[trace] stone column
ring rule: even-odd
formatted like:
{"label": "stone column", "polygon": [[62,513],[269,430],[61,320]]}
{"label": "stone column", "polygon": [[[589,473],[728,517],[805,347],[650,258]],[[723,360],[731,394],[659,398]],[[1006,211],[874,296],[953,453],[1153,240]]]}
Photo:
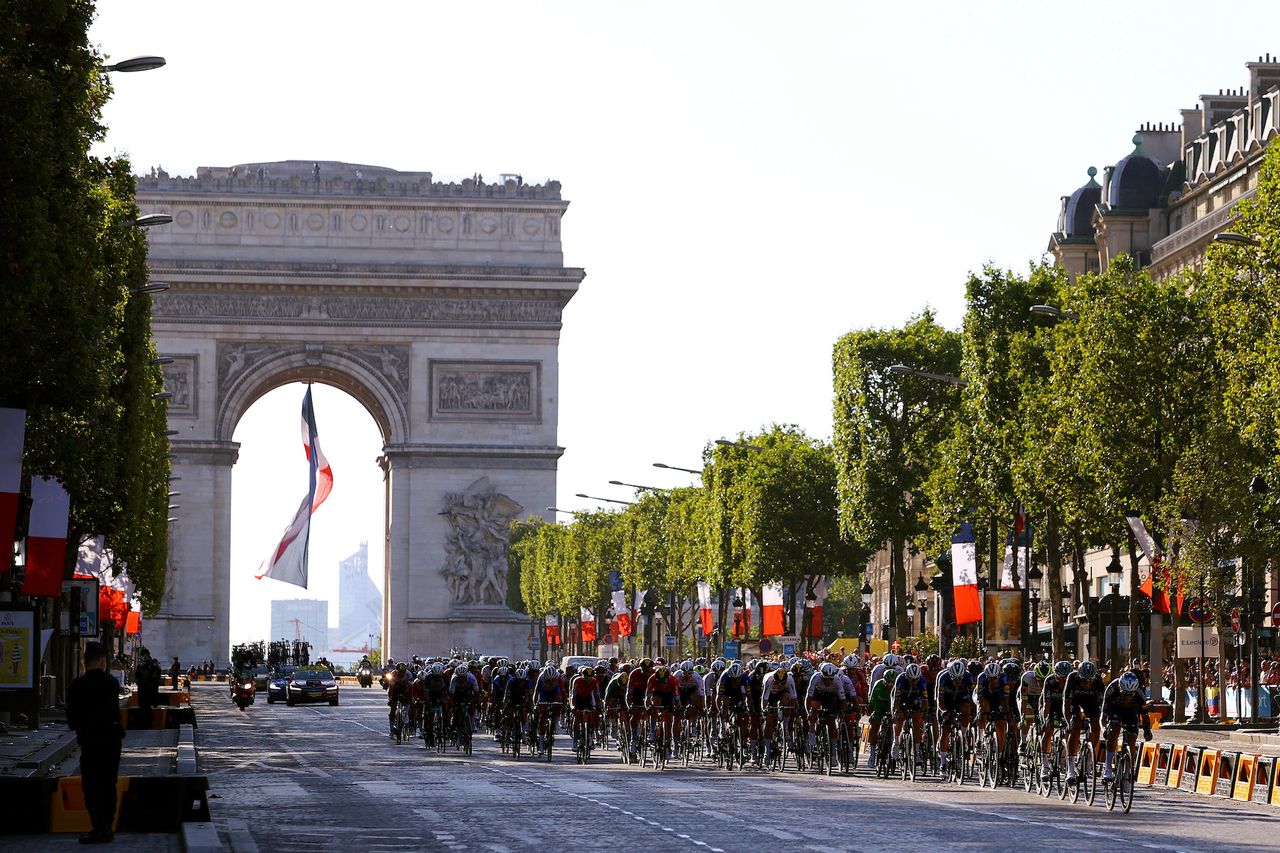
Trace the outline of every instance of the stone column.
{"label": "stone column", "polygon": [[182,478],[175,491],[183,492],[175,522],[170,525],[169,568],[165,593],[158,615],[143,620],[143,642],[166,669],[173,656],[178,656],[184,667],[211,657],[218,665],[226,665],[229,653],[229,592],[232,467],[238,458],[238,442],[173,440],[172,474]]}

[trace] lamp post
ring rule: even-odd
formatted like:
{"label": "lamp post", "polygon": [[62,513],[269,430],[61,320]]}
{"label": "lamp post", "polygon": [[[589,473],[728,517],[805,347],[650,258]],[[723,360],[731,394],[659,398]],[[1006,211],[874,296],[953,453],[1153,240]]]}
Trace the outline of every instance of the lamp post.
{"label": "lamp post", "polygon": [[1054,306],[1046,304],[1039,304],[1030,306],[1029,313],[1041,316],[1046,316],[1061,320],[1065,319],[1074,321],[1079,319],[1079,315],[1074,312],[1064,309],[1060,309]]}
{"label": "lamp post", "polygon": [[576,493],[575,496],[579,498],[611,503],[630,506],[633,505],[633,502],[626,501],[602,497],[593,496],[582,493]]}
{"label": "lamp post", "polygon": [[717,439],[713,442],[718,446],[731,447],[755,451],[763,451],[765,447],[750,444],[743,442],[736,442],[725,439]]}
{"label": "lamp post", "polygon": [[746,632],[746,627],[744,624],[744,613],[745,603],[742,597],[736,596],[732,600],[733,616],[733,636],[735,640],[745,636]]}
{"label": "lamp post", "polygon": [[1119,556],[1119,547],[1113,547],[1113,556],[1106,568],[1110,587],[1110,600],[1109,615],[1110,619],[1109,670],[1111,676],[1115,677],[1120,664],[1118,644],[1118,610],[1120,583],[1123,571]]}
{"label": "lamp post", "polygon": [[986,606],[985,597],[985,593],[988,588],[989,580],[985,577],[979,577],[977,584],[979,590],[981,606],[982,618],[979,623],[979,643],[983,650],[985,650],[985,612]]}
{"label": "lamp post", "polygon": [[[1062,612],[1064,631],[1065,635],[1065,627],[1071,618],[1070,608],[1071,592],[1064,583],[1060,593],[1060,605]],[[1063,647],[1065,650],[1065,636],[1064,637]],[[1079,639],[1077,634],[1077,645]]]}
{"label": "lamp post", "polygon": [[[910,596],[907,596],[907,600],[905,606],[908,626],[911,626],[915,618],[915,609],[916,609],[914,601]],[[894,636],[896,640],[901,640],[902,638]]]}
{"label": "lamp post", "polygon": [[703,469],[693,469],[670,465],[660,462],[652,463],[653,467],[663,469],[680,471],[695,475],[703,475]]}
{"label": "lamp post", "polygon": [[922,574],[920,574],[917,581],[914,586],[920,618],[919,629],[919,634],[924,635],[927,631],[927,620],[926,622],[928,586],[924,580]]}
{"label": "lamp post", "polygon": [[166,65],[165,58],[158,56],[137,56],[111,64],[102,66],[101,70],[105,72],[121,72],[125,73],[146,71],[156,69]]}
{"label": "lamp post", "polygon": [[[802,623],[803,645],[806,649],[812,649],[812,640],[814,632],[813,620],[814,610],[817,604],[817,599],[815,594],[810,590],[806,595],[804,601],[805,611]],[[819,630],[819,636],[821,636],[821,631]]]}
{"label": "lamp post", "polygon": [[633,484],[615,480],[611,480],[607,482],[611,485],[627,487],[635,489],[639,491],[646,491],[659,492],[666,491],[666,489],[644,485]]}
{"label": "lamp post", "polygon": [[1040,600],[1040,582],[1043,576],[1043,572],[1034,563],[1026,574],[1027,586],[1030,598],[1030,616],[1031,626],[1030,641],[1027,646],[1029,653],[1029,659],[1037,658],[1040,653],[1040,645],[1038,633],[1038,611]]}

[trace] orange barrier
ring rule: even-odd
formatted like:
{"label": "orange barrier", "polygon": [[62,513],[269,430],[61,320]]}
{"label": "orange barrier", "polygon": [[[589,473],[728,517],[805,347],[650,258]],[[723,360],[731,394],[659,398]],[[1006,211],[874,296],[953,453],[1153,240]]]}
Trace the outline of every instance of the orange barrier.
{"label": "orange barrier", "polygon": [[[52,797],[50,803],[49,832],[78,832],[83,833],[92,830],[92,824],[84,800],[81,777],[77,776],[59,777],[57,790]],[[113,821],[113,829],[118,829],[125,794],[130,786],[130,777],[118,778],[116,811]]]}
{"label": "orange barrier", "polygon": [[1248,802],[1252,800],[1258,767],[1258,755],[1240,754],[1238,765],[1233,784],[1231,798],[1237,800]]}
{"label": "orange barrier", "polygon": [[1221,754],[1220,750],[1206,749],[1201,751],[1195,787],[1195,793],[1213,795],[1216,791]]}
{"label": "orange barrier", "polygon": [[1161,752],[1159,744],[1155,742],[1147,742],[1142,745],[1136,782],[1150,786],[1154,784]]}
{"label": "orange barrier", "polygon": [[1166,783],[1167,787],[1174,788],[1179,788],[1184,768],[1184,763],[1186,752],[1186,746],[1181,744],[1175,744],[1172,749],[1169,761],[1169,770]]}

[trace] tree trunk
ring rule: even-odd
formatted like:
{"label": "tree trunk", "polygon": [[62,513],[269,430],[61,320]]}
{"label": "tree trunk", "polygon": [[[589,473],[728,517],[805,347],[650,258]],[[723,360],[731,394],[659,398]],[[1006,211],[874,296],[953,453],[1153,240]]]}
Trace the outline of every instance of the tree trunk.
{"label": "tree trunk", "polygon": [[1062,609],[1063,602],[1059,595],[1062,587],[1062,563],[1061,542],[1056,511],[1051,507],[1047,514],[1045,530],[1048,591],[1044,596],[1049,602],[1053,656],[1055,661],[1066,659],[1065,645],[1064,620]]}
{"label": "tree trunk", "polygon": [[894,618],[895,626],[894,639],[899,640],[912,634],[906,610],[907,597],[906,570],[904,560],[905,541],[899,539],[893,541],[890,568],[891,585],[894,597]]}

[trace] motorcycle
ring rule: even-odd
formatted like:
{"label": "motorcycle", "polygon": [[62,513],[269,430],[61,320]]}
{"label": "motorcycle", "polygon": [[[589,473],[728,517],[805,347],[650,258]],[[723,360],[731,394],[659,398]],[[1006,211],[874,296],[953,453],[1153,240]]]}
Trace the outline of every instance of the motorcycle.
{"label": "motorcycle", "polygon": [[254,703],[255,695],[255,690],[252,677],[241,680],[237,679],[233,684],[232,691],[232,696],[233,700],[241,712],[244,712],[247,706]]}
{"label": "motorcycle", "polygon": [[383,671],[379,678],[380,685],[384,690],[388,690],[389,686],[395,677],[395,668],[388,668]]}
{"label": "motorcycle", "polygon": [[363,688],[368,688],[372,686],[372,670],[368,667],[361,667],[358,671],[357,675],[359,685]]}

